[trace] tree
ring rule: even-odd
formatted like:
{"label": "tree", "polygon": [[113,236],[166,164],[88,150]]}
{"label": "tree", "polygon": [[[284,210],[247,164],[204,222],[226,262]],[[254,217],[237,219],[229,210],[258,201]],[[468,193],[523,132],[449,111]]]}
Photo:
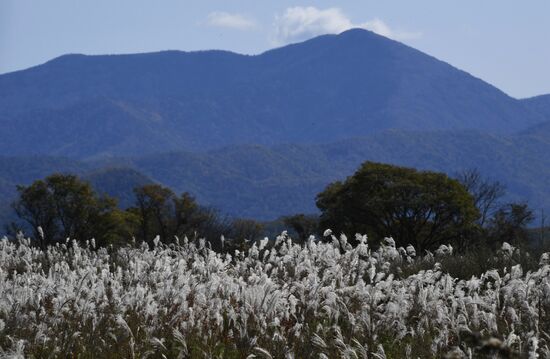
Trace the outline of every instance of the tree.
{"label": "tree", "polygon": [[305,242],[309,237],[311,235],[315,235],[318,231],[319,223],[319,219],[316,215],[295,214],[297,215],[287,216],[282,218],[285,225],[291,228],[297,234],[298,238],[301,242]]}
{"label": "tree", "polygon": [[401,245],[413,244],[418,250],[431,249],[443,243],[454,243],[460,246],[465,246],[469,233],[475,229],[479,213],[470,194],[458,181],[450,178],[444,174],[370,162],[365,162],[354,175],[341,182],[332,183],[317,196],[317,206],[321,210],[320,223],[321,227],[352,236],[356,233],[365,233],[378,242],[386,236],[393,236],[397,243]]}
{"label": "tree", "polygon": [[[19,197],[12,205],[18,217],[32,227],[35,236],[42,246],[68,238],[82,240],[88,240],[95,237],[98,241],[107,241],[120,223],[121,217],[116,208],[116,200],[106,196],[98,196],[88,183],[82,181],[74,175],[54,174],[45,179],[36,181],[29,186],[17,186]],[[38,230],[40,226],[42,233]]]}
{"label": "tree", "polygon": [[230,225],[230,229],[227,240],[222,250],[231,252],[235,250],[246,251],[255,240],[260,239],[263,229],[263,225],[255,220],[247,219],[234,219]]}
{"label": "tree", "polygon": [[505,242],[511,243],[518,245],[527,243],[529,239],[529,235],[527,231],[527,225],[534,220],[534,213],[529,209],[527,204],[523,203],[509,203],[499,208],[489,222],[487,230],[487,235],[491,243],[498,244]]}
{"label": "tree", "polygon": [[226,235],[231,232],[231,222],[226,215],[222,215],[217,209],[210,207],[204,207],[200,206],[197,215],[200,220],[198,227],[197,225],[196,233],[207,240],[211,244],[213,249],[216,250],[221,249],[221,244],[220,240],[222,235]]}
{"label": "tree", "polygon": [[163,240],[166,240],[174,234],[172,229],[174,218],[173,219],[175,195],[174,192],[170,189],[157,184],[149,184],[134,189],[136,200],[136,207],[129,210],[137,215],[139,224],[139,230],[142,240],[151,243],[155,236],[160,235]]}
{"label": "tree", "polygon": [[534,219],[533,211],[524,203],[502,203],[502,199],[506,193],[504,185],[497,181],[492,181],[482,177],[478,170],[474,169],[464,171],[457,176],[458,179],[474,198],[474,202],[480,213],[480,217],[478,223],[482,229],[480,232],[480,240],[483,239],[489,244],[495,246],[499,246],[504,242],[513,243],[517,245],[527,243],[529,236],[528,237],[527,227]]}
{"label": "tree", "polygon": [[192,237],[199,235],[212,242],[220,239],[221,235],[229,231],[229,224],[226,218],[223,218],[215,209],[206,207],[200,206],[196,200],[191,194],[185,192],[179,197],[174,199],[175,219],[175,224],[174,233],[179,237]]}
{"label": "tree", "polygon": [[[40,246],[43,247],[58,237],[59,228],[58,226],[56,210],[53,204],[52,194],[49,189],[48,185],[45,181],[39,180],[28,186],[17,186],[17,190],[19,195],[19,199],[12,203],[12,207],[18,217],[29,225],[34,234],[34,238],[38,241]],[[43,230],[40,234],[39,228]]]}
{"label": "tree", "polygon": [[261,236],[263,228],[262,224],[254,220],[250,219],[234,219],[231,224],[231,231],[230,236],[236,239],[245,239],[252,242],[256,240]]}
{"label": "tree", "polygon": [[458,174],[457,178],[473,197],[475,206],[479,209],[480,215],[478,222],[481,227],[484,227],[489,219],[498,211],[501,205],[499,201],[505,194],[505,186],[497,181],[491,181],[482,177],[480,173],[477,169],[469,169]]}
{"label": "tree", "polygon": [[193,196],[186,192],[179,197],[170,189],[157,184],[151,184],[135,188],[136,206],[127,210],[137,217],[140,238],[149,243],[158,235],[166,242],[173,240],[176,236],[180,238],[186,237],[193,238],[200,236],[207,239],[216,247],[219,243],[221,235],[229,231],[229,226],[227,221],[219,215],[217,211],[199,205]]}

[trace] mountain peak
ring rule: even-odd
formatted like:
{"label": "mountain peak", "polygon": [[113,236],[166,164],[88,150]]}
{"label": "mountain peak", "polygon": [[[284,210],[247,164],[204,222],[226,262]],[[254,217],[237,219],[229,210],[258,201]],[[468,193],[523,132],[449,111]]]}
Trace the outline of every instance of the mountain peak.
{"label": "mountain peak", "polygon": [[[287,143],[316,143],[370,135],[392,128],[417,131],[474,129],[487,132],[514,133],[542,121],[542,116],[488,84],[419,51],[364,29],[354,28],[337,35],[326,35],[254,56],[245,56],[223,51],[188,52],[169,51],[147,54],[104,56],[69,55],[55,59],[55,66],[40,66],[8,75],[0,75],[0,132],[5,140],[0,143],[0,152],[7,154],[55,154],[87,158],[102,155],[127,155],[175,150],[208,150],[230,145],[257,143],[263,145]],[[68,146],[67,138],[75,139]]]}
{"label": "mountain peak", "polygon": [[377,38],[385,38],[385,37],[374,32],[363,28],[352,28],[347,30],[346,30],[337,35],[337,36],[342,37],[350,37]]}

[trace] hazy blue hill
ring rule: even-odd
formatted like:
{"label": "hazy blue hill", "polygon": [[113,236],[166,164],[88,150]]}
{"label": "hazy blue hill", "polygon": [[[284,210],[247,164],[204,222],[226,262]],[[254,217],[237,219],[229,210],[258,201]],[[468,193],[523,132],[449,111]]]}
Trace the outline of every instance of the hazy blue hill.
{"label": "hazy blue hill", "polygon": [[83,163],[78,161],[65,158],[42,156],[16,157],[0,156],[0,233],[3,233],[3,225],[14,218],[10,206],[16,195],[16,185],[27,185],[31,183],[36,179],[40,179],[54,172],[59,172],[81,174],[85,172],[89,169],[89,165]]}
{"label": "hazy blue hill", "polygon": [[[181,139],[175,130],[163,126],[163,121],[158,115],[123,101],[97,98],[87,102],[57,110],[47,109],[29,111],[15,118],[17,123],[8,127],[5,132],[6,137],[1,147],[10,147],[10,154],[23,156],[34,155],[64,156],[79,159],[111,156],[115,154],[119,156],[166,152],[178,148]],[[38,125],[41,131],[31,130],[22,133],[23,128],[33,128]]]}
{"label": "hazy blue hill", "polygon": [[522,135],[526,137],[534,137],[542,141],[550,142],[550,121],[548,121],[536,125],[529,128],[519,133]]}
{"label": "hazy blue hill", "polygon": [[135,160],[134,166],[141,172],[179,192],[189,191],[196,196],[201,203],[213,206],[230,215],[252,218],[269,219],[277,217],[284,213],[292,213],[298,209],[312,210],[312,196],[317,188],[322,188],[333,177],[330,170],[320,157],[308,158],[305,151],[297,151],[292,154],[257,145],[244,145],[225,148],[222,150],[199,154],[186,152],[155,155]]}
{"label": "hazy blue hill", "polygon": [[5,170],[0,177],[0,207],[6,209],[13,198],[15,183],[26,183],[45,176],[54,171],[75,172],[91,182],[98,191],[119,197],[122,206],[130,205],[133,199],[132,189],[136,186],[154,181],[170,187],[179,193],[187,191],[196,196],[200,203],[213,206],[230,215],[263,219],[272,219],[284,214],[315,211],[314,199],[316,194],[332,181],[350,176],[363,161],[369,160],[447,172],[452,175],[464,169],[478,168],[484,175],[507,184],[510,200],[528,200],[534,208],[549,208],[550,198],[550,141],[546,138],[528,134],[501,136],[485,134],[478,131],[439,131],[423,132],[390,130],[371,136],[354,138],[318,145],[297,145],[293,144],[272,146],[250,145],[236,145],[202,153],[176,152],[132,158],[114,158],[81,162],[58,158],[0,158],[0,165]]}
{"label": "hazy blue hill", "polygon": [[[363,135],[390,128],[416,130],[455,129],[473,129],[503,133],[540,121],[539,117],[530,113],[521,103],[488,84],[435,58],[400,43],[364,30],[355,29],[336,35],[322,36],[306,42],[266,52],[260,58],[269,67],[275,67],[276,71],[268,72],[273,77],[265,76],[265,87],[275,88],[274,93],[284,94],[280,105],[288,104],[303,111],[300,118],[309,118],[313,125],[308,130],[331,134],[333,139],[345,130],[345,137]],[[319,118],[328,117],[332,119],[329,129],[316,125]]]}
{"label": "hazy blue hill", "polygon": [[550,142],[525,135],[506,137],[485,134],[475,131],[446,131],[416,132],[391,130],[376,135],[320,145],[290,145],[270,147],[258,146],[234,146],[201,154],[184,152],[150,156],[145,159],[137,159],[133,164],[139,171],[179,191],[189,191],[196,195],[201,202],[212,205],[232,215],[266,219],[289,213],[315,211],[314,198],[329,182],[351,175],[362,161],[369,160],[447,172],[452,175],[466,169],[478,168],[484,175],[507,185],[509,194],[508,200],[528,200],[534,208],[548,207],[550,200],[550,158],[544,153],[550,153]]}
{"label": "hazy blue hill", "polygon": [[547,120],[550,121],[550,94],[545,95],[541,95],[521,100],[527,107],[537,112]]}
{"label": "hazy blue hill", "polygon": [[524,102],[512,98],[490,85],[430,56],[397,42],[364,30],[351,30],[338,35],[321,36],[299,44],[290,45],[255,56],[247,56],[221,51],[183,52],[173,51],[145,54],[100,56],[66,55],[34,68],[0,76],[0,133],[6,134],[0,144],[0,153],[11,155],[43,154],[87,158],[152,154],[170,151],[203,151],[224,146],[255,143],[266,145],[289,143],[309,144],[331,142],[355,136],[366,136],[388,129],[415,130],[440,130],[473,129],[494,133],[513,133],[543,121],[543,116]]}
{"label": "hazy blue hill", "polygon": [[78,54],[63,55],[44,64],[26,70],[5,74],[0,77],[1,108],[23,110],[30,104],[34,107],[43,108],[59,108],[95,98],[142,99],[150,97],[177,96],[185,95],[197,90],[202,86],[211,86],[219,82],[236,76],[235,71],[239,72],[238,67],[246,56],[220,51],[183,52],[177,51],[162,51],[164,52],[125,55],[107,55],[89,56]]}
{"label": "hazy blue hill", "polygon": [[54,172],[79,174],[80,175],[92,169],[94,167],[80,161],[62,157],[44,156],[30,156],[22,157],[0,156],[0,178],[9,183],[13,183],[26,185],[38,179],[48,176]]}
{"label": "hazy blue hill", "polygon": [[545,120],[545,121],[536,124],[520,132],[520,134],[528,136],[536,137],[541,140],[550,141],[550,94],[528,98],[521,100],[525,105],[527,107],[533,111],[541,115]]}
{"label": "hazy blue hill", "polygon": [[548,207],[550,200],[550,95],[520,100],[514,99],[487,83],[417,50],[364,30],[351,30],[338,35],[328,35],[250,56],[221,51],[188,52],[172,51],[145,54],[100,56],[66,55],[32,68],[0,76],[0,163],[0,217],[6,217],[6,209],[15,196],[15,184],[26,184],[55,172],[75,173],[90,181],[98,191],[119,197],[122,206],[131,205],[133,187],[154,181],[169,186],[178,192],[189,191],[202,203],[216,207],[229,215],[267,219],[290,213],[315,211],[314,198],[329,182],[351,175],[361,162],[371,160],[453,173],[468,168],[478,168],[486,175],[503,182],[509,187],[510,199],[529,200],[534,207]]}
{"label": "hazy blue hill", "polygon": [[100,163],[82,162],[65,158],[44,156],[40,157],[34,156],[32,157],[0,157],[0,213],[0,228],[9,219],[14,219],[10,207],[11,202],[16,198],[16,186],[20,184],[27,185],[38,179],[41,179],[55,172],[76,174],[85,180],[91,183],[96,191],[116,197],[121,207],[128,207],[134,203],[133,188],[149,183],[154,182],[132,168],[116,167],[110,167],[108,163]]}
{"label": "hazy blue hill", "polygon": [[134,169],[121,167],[119,168],[109,168],[99,169],[85,175],[83,179],[89,182],[97,192],[117,198],[119,206],[123,208],[127,208],[135,204],[135,199],[133,189],[144,185],[154,183],[154,181],[140,173]]}

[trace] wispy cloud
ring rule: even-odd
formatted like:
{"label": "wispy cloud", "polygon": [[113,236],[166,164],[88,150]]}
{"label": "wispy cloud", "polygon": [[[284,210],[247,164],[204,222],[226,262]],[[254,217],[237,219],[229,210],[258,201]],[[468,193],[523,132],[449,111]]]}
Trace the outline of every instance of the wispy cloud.
{"label": "wispy cloud", "polygon": [[213,12],[208,15],[207,20],[207,24],[210,26],[218,27],[235,29],[240,30],[246,30],[251,29],[257,26],[257,24],[255,20],[244,15],[236,13],[218,12]]}
{"label": "wispy cloud", "polygon": [[315,7],[292,7],[286,9],[284,15],[276,16],[275,23],[275,33],[274,42],[278,44],[300,41],[319,35],[326,34],[336,34],[352,28],[361,28],[373,31],[381,35],[397,40],[406,40],[420,37],[422,33],[416,32],[409,32],[397,31],[393,29],[380,19],[376,18],[360,23],[354,23],[338,8],[319,9]]}

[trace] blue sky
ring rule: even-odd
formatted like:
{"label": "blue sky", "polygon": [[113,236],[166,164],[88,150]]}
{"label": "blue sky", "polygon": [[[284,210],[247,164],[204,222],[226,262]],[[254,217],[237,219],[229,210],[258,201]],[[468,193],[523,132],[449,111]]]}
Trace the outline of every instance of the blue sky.
{"label": "blue sky", "polygon": [[225,0],[221,1],[167,0],[156,1],[150,0],[0,0],[0,74],[39,64],[65,53],[103,54],[108,53],[129,53],[176,49],[180,50],[223,49],[252,54],[324,33],[339,32],[350,27],[364,27],[403,42],[449,63],[489,82],[515,97],[526,97],[550,92],[550,0],[513,1],[509,0],[467,0],[457,1],[431,0],[373,1],[363,0],[345,1]]}

